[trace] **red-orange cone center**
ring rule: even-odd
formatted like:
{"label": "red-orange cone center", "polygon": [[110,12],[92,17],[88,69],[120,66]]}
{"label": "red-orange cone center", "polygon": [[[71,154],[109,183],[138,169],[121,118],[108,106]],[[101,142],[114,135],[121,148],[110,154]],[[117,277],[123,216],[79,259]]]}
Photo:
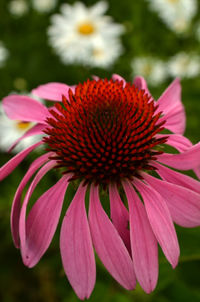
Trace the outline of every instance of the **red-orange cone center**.
{"label": "red-orange cone center", "polygon": [[140,170],[149,170],[153,169],[148,161],[156,159],[156,156],[162,152],[154,147],[164,142],[166,138],[156,139],[156,134],[163,130],[162,124],[158,121],[161,113],[155,113],[156,107],[154,101],[144,91],[137,88],[132,84],[128,83],[124,86],[122,82],[104,79],[106,80],[89,80],[82,84],[77,85],[74,93],[70,90],[68,100],[63,96],[62,104],[58,103],[55,105],[56,109],[51,111],[52,117],[47,119],[49,126],[44,132],[48,135],[43,139],[49,146],[48,150],[52,150],[55,154],[52,158],[57,161],[58,167],[63,167],[65,172],[74,174],[73,179],[83,179],[87,183],[101,184],[105,186],[111,182],[119,183],[123,179],[131,179],[135,176],[140,177]]}

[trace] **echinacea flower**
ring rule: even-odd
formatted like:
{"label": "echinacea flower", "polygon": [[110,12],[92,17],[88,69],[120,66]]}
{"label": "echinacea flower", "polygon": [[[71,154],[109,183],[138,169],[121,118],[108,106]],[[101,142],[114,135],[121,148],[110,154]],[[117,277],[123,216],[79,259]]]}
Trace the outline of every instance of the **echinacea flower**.
{"label": "echinacea flower", "polygon": [[[185,127],[185,114],[181,99],[181,87],[178,78],[171,84],[158,100],[154,101],[149,93],[145,80],[141,77],[136,77],[132,85],[119,76],[113,75],[111,80],[94,78],[74,87],[59,83],[50,83],[40,86],[33,91],[36,96],[57,102],[50,110],[33,99],[15,95],[6,97],[3,101],[5,111],[10,118],[38,122],[44,136],[42,141],[20,152],[1,168],[1,179],[5,178],[38,145],[43,144],[47,145],[47,151],[33,162],[19,185],[13,201],[11,216],[11,229],[15,246],[20,249],[24,264],[30,267],[36,265],[49,246],[58,224],[66,190],[70,182],[80,183],[76,193],[67,210],[62,223],[60,238],[60,247],[63,266],[69,282],[80,299],[89,298],[94,286],[96,275],[95,261],[93,248],[110,274],[125,288],[129,290],[134,289],[137,280],[145,292],[149,293],[155,288],[158,277],[158,243],[173,268],[177,265],[179,257],[179,245],[173,222],[185,227],[200,226],[200,183],[196,180],[171,169],[185,170],[192,169],[200,176],[200,143],[194,145],[182,135]],[[62,173],[60,179],[37,200],[27,216],[27,207],[32,194],[38,184],[47,172],[60,166]],[[108,193],[110,204],[110,216],[102,207],[99,194],[102,190]],[[167,154],[164,149],[165,144],[171,145],[180,152],[176,154]],[[22,193],[32,176],[32,180],[21,205]],[[89,209],[87,214],[85,203],[86,191],[89,191]],[[171,130],[170,134],[161,134],[164,129]]]}
{"label": "echinacea flower", "polygon": [[[105,16],[104,14],[108,6],[106,2],[101,1],[88,8],[81,2],[76,2],[72,5],[64,4],[60,8],[61,14],[56,14],[51,17],[51,24],[48,30],[49,41],[51,46],[53,47],[56,53],[60,56],[61,60],[64,64],[78,63],[83,64],[102,67],[107,65],[108,57],[109,59],[109,64],[115,60],[121,53],[122,49],[119,37],[123,32],[124,28],[122,25],[114,23],[111,17]],[[99,49],[99,55],[101,48],[104,53],[107,49],[108,54],[99,57],[97,53]],[[114,54],[114,48],[111,46],[116,45],[116,51]],[[109,50],[109,47],[112,47],[112,54]],[[90,59],[91,54],[94,54],[93,59]],[[100,57],[100,60],[97,59]],[[105,58],[105,61],[102,59]]]}
{"label": "echinacea flower", "polygon": [[168,27],[172,30],[178,34],[182,34],[186,32],[188,29],[190,25],[192,19],[196,13],[198,9],[198,5],[196,0],[148,0],[151,9],[158,13],[159,16]]}

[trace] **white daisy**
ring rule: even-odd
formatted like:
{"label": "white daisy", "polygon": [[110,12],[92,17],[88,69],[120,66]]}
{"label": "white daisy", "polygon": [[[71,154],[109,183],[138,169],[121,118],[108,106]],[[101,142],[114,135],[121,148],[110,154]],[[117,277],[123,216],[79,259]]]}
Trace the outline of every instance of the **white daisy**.
{"label": "white daisy", "polygon": [[161,84],[167,77],[167,72],[166,65],[162,60],[154,58],[155,57],[136,57],[132,62],[132,64],[131,64],[133,76],[139,75],[145,77],[150,85],[152,85],[152,86]]}
{"label": "white daisy", "polygon": [[[28,122],[17,120],[12,120],[8,118],[3,109],[2,103],[0,101],[0,150],[3,152],[7,152],[14,142],[23,135],[31,128],[37,123],[32,122]],[[13,153],[17,153],[35,143],[41,139],[41,135],[35,135],[26,138],[19,142],[19,143],[12,151]],[[35,99],[37,99],[43,103],[44,101],[40,99],[34,95],[34,98]],[[29,94],[25,94],[31,97],[33,96],[33,95]]]}
{"label": "white daisy", "polygon": [[[110,41],[117,40],[124,30],[124,26],[113,23],[111,17],[105,16],[104,14],[107,9],[107,2],[99,2],[88,9],[82,2],[77,2],[72,5],[64,4],[61,7],[61,14],[52,15],[52,25],[48,28],[49,39],[50,43],[65,64],[77,62],[79,63],[88,64],[88,57],[97,46],[104,45]],[[102,61],[99,65],[102,66]]]}
{"label": "white daisy", "polygon": [[54,9],[57,3],[57,0],[32,0],[32,5],[34,9],[41,13],[47,13]]}
{"label": "white daisy", "polygon": [[148,0],[150,6],[152,10],[156,11],[160,17],[166,24],[169,28],[177,33],[184,33],[189,28],[191,21],[193,17],[196,13],[198,8],[197,4],[197,0]]}
{"label": "white daisy", "polygon": [[0,67],[3,67],[5,65],[5,61],[6,61],[9,55],[9,53],[6,47],[5,47],[3,42],[1,40],[0,42]]}
{"label": "white daisy", "polygon": [[200,72],[200,56],[199,56],[195,54],[189,54],[184,52],[180,52],[171,58],[168,62],[167,66],[169,74],[173,77],[187,78],[191,78],[197,76]]}
{"label": "white daisy", "polygon": [[122,54],[123,50],[121,43],[118,39],[112,39],[111,41],[107,41],[101,40],[97,41],[93,47],[91,47],[89,56],[87,57],[87,61],[88,65],[95,67],[101,67],[105,68],[111,66],[118,57]]}
{"label": "white daisy", "polygon": [[17,17],[20,17],[27,13],[29,9],[27,1],[23,0],[13,0],[9,2],[8,7],[9,12],[13,15]]}

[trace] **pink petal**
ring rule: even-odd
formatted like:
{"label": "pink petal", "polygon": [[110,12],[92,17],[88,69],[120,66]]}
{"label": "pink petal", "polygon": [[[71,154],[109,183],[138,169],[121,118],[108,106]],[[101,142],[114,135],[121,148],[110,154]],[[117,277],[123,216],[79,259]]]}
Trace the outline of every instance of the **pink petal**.
{"label": "pink petal", "polygon": [[62,101],[62,95],[64,95],[67,99],[69,89],[71,89],[74,93],[75,89],[75,86],[69,86],[63,83],[60,83],[52,82],[42,85],[41,85],[36,88],[32,90],[32,94],[33,94],[41,98],[46,99],[52,101]]}
{"label": "pink petal", "polygon": [[194,145],[189,149],[179,154],[166,154],[168,153],[161,154],[157,156],[157,160],[162,163],[170,166],[176,169],[184,170],[188,170],[196,168],[200,166],[200,143],[196,143],[198,144]]}
{"label": "pink petal", "polygon": [[50,152],[48,153],[43,155],[36,159],[31,165],[21,182],[16,192],[15,196],[13,200],[11,212],[11,220],[10,218],[11,226],[11,231],[14,243],[17,249],[18,248],[20,247],[19,236],[19,220],[21,205],[21,199],[22,193],[25,187],[29,180],[35,172],[40,167],[46,162],[51,154]]}
{"label": "pink petal", "polygon": [[193,178],[170,169],[164,166],[159,164],[156,162],[154,162],[153,165],[157,168],[157,172],[162,178],[168,182],[170,182],[187,188],[200,194],[200,182],[196,180]]}
{"label": "pink petal", "polygon": [[[164,127],[169,130],[173,132],[173,133],[182,134],[184,133],[185,129],[185,118],[182,116],[186,114],[178,106],[174,108],[170,112],[166,114],[162,117],[159,119],[159,123],[165,121]],[[160,109],[159,107],[158,109]]]}
{"label": "pink petal", "polygon": [[145,179],[164,199],[168,207],[174,222],[184,227],[195,227],[200,225],[200,194],[192,191],[186,188],[158,179],[146,174]]}
{"label": "pink petal", "polygon": [[[161,135],[157,135],[156,137],[158,138],[166,136],[168,137],[166,144],[171,146],[178,150],[179,152],[183,152],[187,150],[193,146],[193,145],[190,140],[185,137],[181,135],[175,134],[163,135],[163,134]],[[200,177],[200,165],[193,169],[195,174],[196,174],[199,179]]]}
{"label": "pink petal", "polygon": [[[20,245],[22,257],[24,264],[29,267],[33,267],[40,259],[42,255],[48,247],[48,243],[49,238],[46,237],[43,243],[39,242],[41,241],[40,233],[41,232],[45,237],[44,232],[48,232],[49,230],[48,226],[44,225],[47,230],[41,228],[40,232],[36,234],[34,234],[38,236],[38,243],[35,237],[32,242],[30,240],[33,235],[30,231],[30,224],[26,222],[26,213],[28,204],[31,196],[36,186],[43,176],[50,170],[55,166],[55,162],[50,161],[42,167],[36,175],[31,184],[26,194],[21,210],[19,222],[19,227]],[[51,195],[51,189],[55,200],[59,199],[58,195],[55,199],[54,185],[53,187],[42,195],[38,200],[38,204],[41,204],[39,200],[43,199],[45,204],[46,199],[50,199]],[[46,224],[47,220],[44,216],[42,220],[41,218],[41,223],[45,222]],[[59,182],[55,186],[59,191]],[[55,222],[51,223],[53,228],[54,223]],[[61,184],[64,183],[62,179]],[[51,206],[52,201],[50,201]],[[61,203],[58,201],[59,205]],[[40,243],[42,245],[37,245]],[[62,191],[61,196],[62,198]],[[49,219],[49,212],[48,215]],[[57,208],[56,211],[57,214]],[[66,182],[67,184],[67,179]],[[47,209],[46,210],[48,213]]]}
{"label": "pink petal", "polygon": [[120,81],[118,82],[122,81],[125,87],[126,82],[125,79],[117,74],[113,74],[112,77],[113,80],[116,81]]}
{"label": "pink petal", "polygon": [[123,185],[127,198],[129,206],[130,218],[130,231],[131,239],[132,255],[136,276],[142,288],[148,293],[154,290],[157,282],[158,276],[158,254],[157,241],[153,233],[144,207],[138,196],[132,186],[128,181],[124,181]]}
{"label": "pink petal", "polygon": [[173,147],[179,151],[179,152],[183,152],[190,148],[193,145],[190,141],[190,140],[183,136],[178,134],[163,134],[159,135],[156,135],[157,138],[164,137],[168,137],[167,142],[165,144],[169,145]]}
{"label": "pink petal", "polygon": [[111,184],[109,187],[110,206],[111,216],[112,221],[114,225],[120,236],[124,242],[129,252],[131,253],[130,240],[130,233],[128,228],[129,224],[129,215],[128,211],[121,200],[119,193],[115,184]]}
{"label": "pink petal", "polygon": [[47,117],[50,116],[48,109],[41,103],[27,96],[17,95],[9,95],[3,99],[3,107],[7,115],[10,119],[24,121],[33,121],[38,122],[44,124]]}
{"label": "pink petal", "polygon": [[11,152],[16,146],[20,141],[27,137],[29,137],[35,135],[43,134],[42,130],[46,127],[45,126],[44,124],[37,124],[30,129],[22,136],[15,141],[9,149],[8,152]]}
{"label": "pink petal", "polygon": [[90,195],[89,218],[90,229],[94,246],[99,257],[104,265],[113,277],[125,288],[130,290],[134,288],[136,282],[132,259],[131,259],[129,254],[122,240],[117,231],[102,208],[99,198],[98,191],[98,186],[92,185]]}
{"label": "pink petal", "polygon": [[87,187],[80,184],[79,188],[68,209],[64,218],[61,229],[60,241],[60,245],[62,260],[65,272],[68,278],[71,285],[79,298],[82,299],[89,298],[94,287],[96,275],[96,270],[94,254],[90,232],[86,213],[85,204],[85,194]]}
{"label": "pink petal", "polygon": [[171,84],[164,92],[158,100],[157,103],[159,105],[158,110],[163,112],[164,114],[164,119],[166,120],[165,127],[175,133],[182,134],[184,133],[186,122],[185,111],[183,105],[181,101],[181,88],[180,81],[179,79],[175,79]]}
{"label": "pink petal", "polygon": [[43,142],[39,142],[32,145],[19,153],[15,156],[10,159],[5,165],[0,168],[0,181],[2,180],[10,174],[23,160],[29,153],[40,145],[44,143]]}
{"label": "pink petal", "polygon": [[141,90],[141,89],[145,90],[145,92],[149,94],[150,95],[151,95],[148,89],[147,83],[146,82],[144,78],[140,76],[136,76],[134,79],[133,84],[134,82],[135,86]]}
{"label": "pink petal", "polygon": [[136,179],[134,179],[134,184],[142,196],[145,206],[148,218],[154,233],[166,257],[171,264],[173,268],[177,265],[180,252],[179,250],[179,246],[177,238],[176,233],[170,213],[168,208],[164,200],[158,192],[157,192],[151,187]]}

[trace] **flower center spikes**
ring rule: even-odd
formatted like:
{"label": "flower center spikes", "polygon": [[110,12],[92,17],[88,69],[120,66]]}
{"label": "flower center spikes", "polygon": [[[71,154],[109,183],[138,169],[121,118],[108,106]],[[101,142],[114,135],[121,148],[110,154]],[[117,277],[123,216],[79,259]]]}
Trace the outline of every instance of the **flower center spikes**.
{"label": "flower center spikes", "polygon": [[73,173],[73,179],[84,179],[86,183],[92,183],[106,185],[111,182],[120,183],[121,179],[132,179],[133,176],[139,176],[139,172],[142,170],[154,169],[150,166],[149,161],[156,159],[156,155],[163,152],[153,149],[157,145],[166,141],[163,138],[156,139],[155,135],[163,129],[162,125],[158,121],[161,113],[155,114],[156,107],[153,100],[142,90],[139,91],[134,85],[127,83],[124,88],[122,82],[104,79],[106,80],[93,80],[77,85],[75,92],[69,91],[69,101],[63,96],[62,106],[59,102],[55,105],[57,110],[51,110],[52,118],[47,118],[47,121],[50,126],[44,132],[49,135],[43,139],[49,146],[48,150],[54,151],[55,155],[53,159],[57,161],[59,167],[65,168],[65,173]]}
{"label": "flower center spikes", "polygon": [[92,24],[88,22],[89,23],[84,23],[79,25],[78,28],[78,32],[82,35],[88,35],[92,34],[95,30],[93,25]]}

